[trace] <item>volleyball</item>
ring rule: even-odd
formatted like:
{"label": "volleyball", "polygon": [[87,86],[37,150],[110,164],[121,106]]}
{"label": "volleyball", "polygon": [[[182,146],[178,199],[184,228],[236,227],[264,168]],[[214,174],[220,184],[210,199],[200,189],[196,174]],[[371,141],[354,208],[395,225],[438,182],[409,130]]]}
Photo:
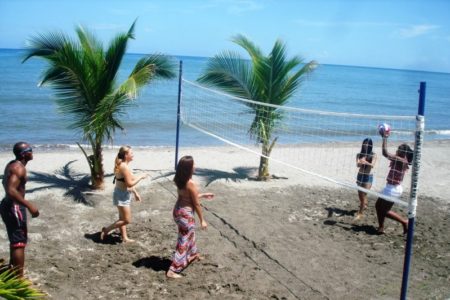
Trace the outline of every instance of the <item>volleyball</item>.
{"label": "volleyball", "polygon": [[390,135],[391,129],[390,125],[386,123],[383,123],[378,125],[378,130],[379,134],[383,137],[388,137]]}

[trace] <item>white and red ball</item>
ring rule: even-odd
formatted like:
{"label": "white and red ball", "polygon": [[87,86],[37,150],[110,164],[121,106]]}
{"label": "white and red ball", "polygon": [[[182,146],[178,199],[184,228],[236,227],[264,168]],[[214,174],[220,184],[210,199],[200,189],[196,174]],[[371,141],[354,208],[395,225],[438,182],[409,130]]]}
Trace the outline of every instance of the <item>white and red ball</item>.
{"label": "white and red ball", "polygon": [[383,123],[378,125],[378,130],[379,134],[383,137],[387,137],[389,136],[391,131],[391,127],[390,125],[386,123]]}

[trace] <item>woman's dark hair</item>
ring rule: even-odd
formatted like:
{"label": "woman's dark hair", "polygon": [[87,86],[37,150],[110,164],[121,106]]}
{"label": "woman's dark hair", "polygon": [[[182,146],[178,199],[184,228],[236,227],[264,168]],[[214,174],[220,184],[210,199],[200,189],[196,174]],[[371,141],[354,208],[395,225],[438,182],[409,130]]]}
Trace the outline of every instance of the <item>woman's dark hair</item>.
{"label": "woman's dark hair", "polygon": [[183,156],[179,161],[176,169],[176,173],[173,179],[178,189],[183,189],[185,188],[188,181],[192,178],[194,161],[192,156]]}
{"label": "woman's dark hair", "polygon": [[399,156],[403,157],[407,157],[406,158],[409,164],[411,164],[413,160],[414,155],[413,151],[410,147],[409,145],[405,144],[401,144],[398,148],[397,152]]}
{"label": "woman's dark hair", "polygon": [[[368,138],[367,138],[363,140],[360,153],[358,154],[358,158],[362,158],[362,157],[366,156],[368,161],[371,162],[373,155],[372,148],[373,150],[373,143],[372,139]],[[366,145],[368,146],[365,146]]]}

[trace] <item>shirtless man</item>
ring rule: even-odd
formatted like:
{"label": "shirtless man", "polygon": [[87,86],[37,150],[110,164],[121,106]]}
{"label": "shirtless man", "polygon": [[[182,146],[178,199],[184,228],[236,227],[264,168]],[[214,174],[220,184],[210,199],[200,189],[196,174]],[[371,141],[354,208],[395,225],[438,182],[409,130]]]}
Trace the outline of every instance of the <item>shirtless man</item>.
{"label": "shirtless man", "polygon": [[5,197],[0,204],[0,213],[7,230],[8,236],[10,243],[10,266],[18,273],[16,274],[23,278],[25,255],[25,247],[27,243],[27,215],[26,210],[27,208],[33,218],[39,216],[38,208],[33,204],[25,199],[25,186],[28,178],[25,166],[27,162],[33,159],[32,149],[28,143],[23,142],[19,142],[14,145],[13,151],[16,158],[8,163],[5,168],[2,182],[5,192]]}

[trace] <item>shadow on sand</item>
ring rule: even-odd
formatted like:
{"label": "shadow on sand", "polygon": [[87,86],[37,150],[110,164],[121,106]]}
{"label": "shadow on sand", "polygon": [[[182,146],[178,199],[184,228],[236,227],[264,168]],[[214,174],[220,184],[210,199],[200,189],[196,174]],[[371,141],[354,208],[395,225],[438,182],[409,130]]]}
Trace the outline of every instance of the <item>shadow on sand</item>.
{"label": "shadow on sand", "polygon": [[45,184],[42,186],[26,190],[30,193],[51,188],[61,188],[67,190],[64,194],[64,196],[70,197],[76,202],[92,206],[94,204],[86,198],[85,192],[91,191],[90,180],[90,176],[83,174],[75,174],[71,166],[76,160],[70,161],[60,169],[56,170],[54,174],[30,171],[29,181]]}
{"label": "shadow on sand", "polygon": [[171,264],[171,260],[167,258],[163,258],[155,256],[152,256],[148,257],[142,258],[132,263],[132,265],[138,268],[142,267],[149,268],[155,271],[167,271],[169,268]]}
{"label": "shadow on sand", "polygon": [[257,168],[249,167],[237,167],[232,170],[235,172],[229,172],[209,169],[203,168],[195,168],[195,175],[199,176],[204,178],[206,182],[206,187],[216,180],[224,179],[228,182],[230,180],[236,182],[240,180],[246,180],[244,179],[253,180],[257,180],[250,175],[255,174]]}
{"label": "shadow on sand", "polygon": [[122,243],[122,239],[119,234],[113,232],[105,236],[104,240],[101,240],[100,237],[101,232],[95,232],[97,233],[89,234],[85,234],[84,237],[91,240],[95,243],[102,244],[116,245],[117,244]]}
{"label": "shadow on sand", "polygon": [[355,216],[355,212],[356,214],[357,210],[345,210],[340,208],[332,207],[327,207],[324,209],[328,211],[328,216],[326,217],[330,218],[334,216],[334,215],[339,216]]}
{"label": "shadow on sand", "polygon": [[[324,225],[337,226],[343,229],[348,231],[350,230],[357,233],[363,232],[369,235],[378,235],[377,229],[373,226],[364,224],[350,223],[334,220],[328,219],[323,222]],[[357,210],[346,210],[338,208],[332,207],[327,207],[325,208],[328,212],[328,218],[346,216],[355,216]]]}
{"label": "shadow on sand", "polygon": [[[237,167],[232,170],[235,172],[229,172],[211,169],[203,168],[195,168],[195,175],[204,179],[206,183],[205,185],[206,187],[216,180],[224,179],[227,181],[231,180],[235,182],[246,179],[251,180],[256,180],[256,178],[251,176],[257,172],[257,168],[249,167]],[[171,182],[176,171],[171,171],[162,173],[160,170],[149,170],[160,174],[156,176],[152,176],[152,180],[156,181],[160,179],[165,178]],[[134,171],[150,171],[135,168]]]}

